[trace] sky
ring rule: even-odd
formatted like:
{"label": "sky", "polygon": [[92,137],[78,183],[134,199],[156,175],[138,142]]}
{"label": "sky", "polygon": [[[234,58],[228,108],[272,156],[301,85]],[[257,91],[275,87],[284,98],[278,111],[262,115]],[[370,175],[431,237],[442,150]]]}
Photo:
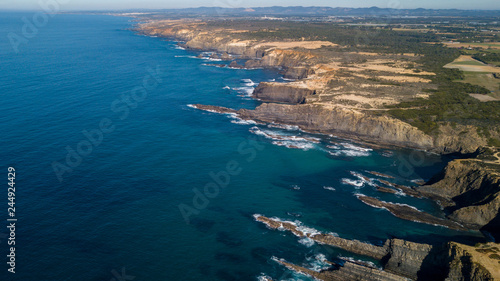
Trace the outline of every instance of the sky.
{"label": "sky", "polygon": [[186,0],[182,1],[178,0],[0,0],[0,9],[32,10],[36,10],[40,9],[41,3],[46,3],[56,1],[59,3],[62,10],[89,10],[112,9],[135,9],[139,8],[152,9],[177,8],[198,7],[202,6],[211,7],[228,7],[226,8],[247,7],[284,6],[317,6],[340,7],[369,7],[376,6],[382,8],[393,8],[410,9],[417,8],[448,9],[452,8],[461,9],[471,9],[500,10],[500,0],[478,0],[474,1],[466,0],[421,0],[417,1],[411,0],[307,0]]}

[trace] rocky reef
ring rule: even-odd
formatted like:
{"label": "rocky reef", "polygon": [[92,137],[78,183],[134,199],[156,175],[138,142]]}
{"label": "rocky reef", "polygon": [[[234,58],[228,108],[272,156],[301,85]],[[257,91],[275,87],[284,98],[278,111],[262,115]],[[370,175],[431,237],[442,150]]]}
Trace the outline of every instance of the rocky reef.
{"label": "rocky reef", "polygon": [[367,196],[362,195],[358,195],[358,199],[364,203],[370,206],[377,208],[381,208],[386,209],[394,215],[399,218],[412,221],[434,225],[439,225],[458,230],[467,230],[463,226],[455,222],[436,217],[424,212],[418,210],[413,207],[406,205],[402,204],[398,204],[381,201],[375,198]]}
{"label": "rocky reef", "polygon": [[295,223],[280,220],[276,218],[268,218],[261,215],[254,215],[255,219],[273,229],[290,231],[295,235],[301,237],[307,237],[319,243],[342,249],[352,253],[376,259],[382,266],[382,270],[361,262],[345,261],[339,264],[329,262],[332,266],[326,269],[316,271],[278,259],[276,261],[292,270],[306,274],[320,280],[398,280],[444,280],[448,281],[457,280],[500,280],[500,269],[497,257],[499,244],[491,243],[474,246],[469,246],[454,242],[450,242],[440,245],[431,245],[402,240],[393,238],[386,240],[383,246],[376,246],[368,243],[340,238],[332,234],[318,233],[304,233]]}

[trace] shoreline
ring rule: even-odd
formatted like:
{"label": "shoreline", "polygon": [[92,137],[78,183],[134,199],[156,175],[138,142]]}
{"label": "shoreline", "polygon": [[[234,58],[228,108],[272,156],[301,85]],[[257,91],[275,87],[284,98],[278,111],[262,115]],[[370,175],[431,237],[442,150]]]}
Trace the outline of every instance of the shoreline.
{"label": "shoreline", "polygon": [[[323,136],[331,136],[371,147],[384,149],[385,148],[397,147],[401,149],[409,149],[409,150],[440,155],[448,155],[463,156],[457,160],[465,160],[473,158],[475,153],[458,153],[460,152],[448,153],[440,152],[424,147],[413,146],[409,144],[403,144],[396,142],[385,143],[379,140],[368,140],[364,137],[353,133],[347,133],[342,130],[325,131],[312,129],[297,123],[287,122],[270,118],[260,118],[251,114],[263,106],[274,107],[278,107],[298,108],[302,106],[307,106],[307,103],[303,105],[299,104],[276,103],[272,101],[264,102],[253,110],[246,109],[238,110],[211,105],[192,105],[198,109],[205,110],[225,114],[225,113],[236,114],[238,118],[245,120],[249,120],[268,123],[274,123],[299,127],[302,131]],[[172,36],[153,35],[154,37],[177,43],[184,42],[180,47],[186,50],[205,52],[212,52],[216,54],[222,54],[215,48],[200,49],[187,46],[187,41],[180,37]],[[423,196],[442,207],[441,202],[431,193],[427,193]],[[149,33],[141,29],[138,22],[132,30],[139,33],[144,36],[152,36]],[[246,57],[233,55],[233,59],[249,59]],[[280,70],[279,67],[273,66],[263,67],[266,68]],[[436,171],[433,179],[444,171]],[[255,89],[252,98],[259,100],[255,95]],[[284,84],[290,84],[299,80],[295,80]],[[428,185],[431,181],[427,181],[424,185]],[[451,160],[447,165],[456,160]],[[415,189],[411,187],[406,187],[409,189]],[[415,191],[409,190],[411,194]],[[284,113],[285,118],[289,117]],[[455,222],[460,223],[460,221]]]}
{"label": "shoreline", "polygon": [[[440,184],[446,184],[447,177],[452,177],[459,178],[459,175],[450,175],[447,169],[463,160],[475,159],[479,153],[477,151],[454,151],[450,152],[445,150],[433,150],[436,140],[429,142],[424,146],[411,146],[412,142],[406,143],[397,142],[393,143],[384,143],[384,141],[373,139],[369,140],[363,139],[363,135],[349,134],[342,130],[337,130],[330,128],[330,131],[311,129],[311,126],[301,125],[301,116],[310,116],[306,115],[297,114],[297,119],[290,119],[291,115],[284,111],[282,115],[266,115],[281,109],[294,109],[303,108],[309,106],[307,102],[303,104],[287,100],[281,105],[281,99],[291,94],[288,89],[284,95],[264,99],[258,98],[255,89],[252,98],[260,100],[264,103],[258,106],[253,110],[244,109],[238,110],[211,105],[190,105],[194,108],[223,114],[236,114],[238,118],[245,120],[250,120],[260,122],[281,124],[291,126],[296,126],[305,132],[325,136],[329,136],[378,149],[391,148],[395,147],[440,155],[451,155],[455,154],[463,156],[465,158],[448,161],[444,170],[440,171],[435,171],[435,175],[421,187],[407,187],[403,188],[393,187],[388,188],[380,187],[380,192],[384,192],[395,193],[399,192],[412,196],[422,196],[438,205],[442,207],[450,207],[446,210],[451,210],[460,211],[471,207],[453,201],[454,197],[440,194],[436,186]],[[466,226],[462,226],[462,221],[475,220],[466,217],[468,214],[460,216],[456,215],[452,212],[444,212],[447,216],[443,219],[438,219],[426,213],[412,210],[407,206],[380,201],[375,198],[367,197],[357,198],[371,207],[378,208],[389,208],[391,213],[397,217],[402,219],[431,224],[437,224],[461,230],[481,230],[486,241],[492,238],[500,239],[500,233],[488,233],[497,226],[486,228],[483,227],[488,226],[489,221],[485,221],[483,225],[473,225],[467,222]],[[174,42],[183,42],[181,47],[187,50],[213,52],[219,57],[226,55],[231,55],[233,59],[248,59],[247,62],[253,59],[243,56],[237,57],[227,52],[221,52],[215,48],[190,48],[186,43],[189,41],[173,36],[168,36],[154,35],[154,37],[159,37]],[[499,183],[485,176],[477,182],[464,182],[465,185],[475,185],[479,190],[484,183],[491,184],[494,186]],[[465,166],[460,168],[466,170],[470,173],[475,173],[484,174],[485,169],[480,166]],[[292,264],[282,262],[281,264],[298,271],[304,270]],[[262,67],[275,69],[280,72],[287,71],[282,68],[273,66]],[[304,101],[312,97],[314,99],[314,94],[306,94]],[[285,84],[289,86],[302,79],[297,79]],[[152,36],[141,30],[140,34],[144,36]],[[414,139],[410,138],[415,144],[422,139]],[[296,120],[296,122],[284,122],[281,120]],[[407,129],[407,134],[412,134],[413,130]],[[491,219],[491,214],[487,214],[486,219]],[[261,109],[267,107],[271,108],[266,111]],[[279,92],[279,89],[273,92],[271,87],[271,93]],[[234,68],[239,69],[245,68],[246,62],[245,66]],[[442,177],[437,181],[432,179]],[[330,107],[330,111],[336,109]],[[360,119],[361,124],[365,121]],[[358,268],[354,270],[365,270]],[[137,32],[137,28],[132,29]],[[297,91],[295,87],[292,91]],[[275,118],[277,116],[284,119]],[[403,243],[413,243],[405,241]],[[403,270],[403,276],[406,276]],[[362,117],[366,118],[367,114]],[[470,204],[474,205],[475,201]],[[463,179],[466,181],[470,179]]]}

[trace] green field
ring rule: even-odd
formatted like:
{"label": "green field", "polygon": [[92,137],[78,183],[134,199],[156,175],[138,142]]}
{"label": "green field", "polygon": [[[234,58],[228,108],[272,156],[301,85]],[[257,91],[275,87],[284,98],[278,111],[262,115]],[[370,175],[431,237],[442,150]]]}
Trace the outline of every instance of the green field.
{"label": "green field", "polygon": [[455,65],[477,65],[479,66],[484,65],[484,64],[478,61],[462,61],[460,62],[454,62],[450,64]]}
{"label": "green field", "polygon": [[488,94],[491,96],[496,98],[500,98],[500,79],[495,79],[491,73],[473,72],[464,72],[464,79],[462,80],[458,80],[457,82],[469,83],[474,85],[478,85],[483,87],[493,92],[494,93]]}

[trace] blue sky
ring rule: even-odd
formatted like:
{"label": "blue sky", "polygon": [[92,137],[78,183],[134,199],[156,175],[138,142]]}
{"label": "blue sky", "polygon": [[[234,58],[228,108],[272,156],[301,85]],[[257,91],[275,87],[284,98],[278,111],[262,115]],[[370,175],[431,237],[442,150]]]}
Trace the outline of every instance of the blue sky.
{"label": "blue sky", "polygon": [[448,8],[465,9],[491,9],[500,10],[500,0],[478,0],[474,1],[466,0],[422,0],[418,1],[402,0],[317,0],[186,0],[182,1],[176,0],[0,0],[0,9],[39,9],[39,2],[46,3],[52,1],[57,1],[61,4],[61,8],[65,10],[84,9],[105,9],[156,8],[180,8],[206,6],[211,7],[215,6],[222,7],[252,7],[275,6],[319,6],[342,7],[366,7],[377,6],[383,8],[390,7],[403,8],[429,8],[444,9]]}

